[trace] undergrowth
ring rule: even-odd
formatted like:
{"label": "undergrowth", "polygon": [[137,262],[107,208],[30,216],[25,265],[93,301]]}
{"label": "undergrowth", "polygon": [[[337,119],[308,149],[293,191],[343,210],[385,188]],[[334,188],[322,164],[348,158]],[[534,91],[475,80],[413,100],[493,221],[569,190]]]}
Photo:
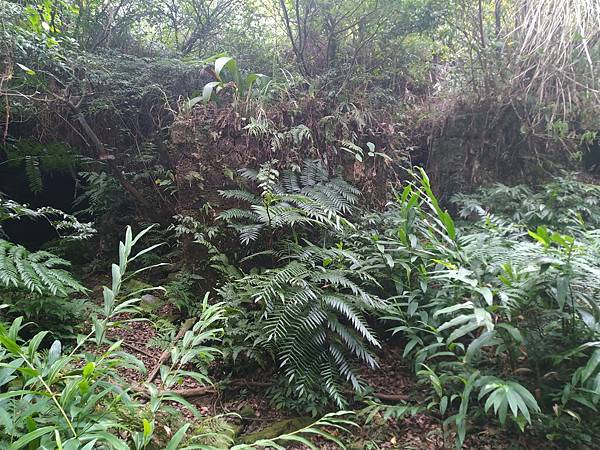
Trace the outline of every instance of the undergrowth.
{"label": "undergrowth", "polygon": [[[512,434],[525,432],[560,445],[591,445],[597,437],[597,409],[600,402],[600,308],[596,300],[600,290],[600,233],[597,222],[598,189],[568,174],[540,188],[496,186],[453,198],[463,219],[455,220],[438,202],[425,171],[416,168],[382,213],[359,209],[358,192],[339,178],[331,178],[317,162],[308,161],[299,172],[280,172],[265,164],[258,172],[244,171],[242,177],[258,184],[221,194],[238,205],[221,213],[213,226],[179,215],[170,231],[208,252],[207,264],[219,278],[216,296],[196,294],[206,285],[206,278],[182,270],[161,289],[142,283],[139,290],[120,289],[128,279],[166,268],[148,255],[163,244],[145,231],[134,237],[129,229],[119,248],[119,264],[112,264],[112,287],[104,287],[102,305],[86,309],[87,324],[53,332],[67,341],[52,341],[47,332],[53,328],[40,317],[44,307],[66,308],[62,320],[75,320],[67,313],[87,291],[68,271],[68,263],[47,252],[32,252],[3,240],[1,264],[3,309],[11,317],[26,315],[32,326],[18,318],[2,327],[4,394],[0,394],[1,424],[10,445],[95,446],[149,448],[167,443],[158,432],[161,411],[169,411],[169,424],[181,430],[170,437],[176,448],[201,448],[202,433],[179,422],[179,415],[164,402],[180,402],[204,423],[194,405],[176,393],[184,378],[209,387],[215,363],[234,374],[253,366],[274,378],[268,393],[277,408],[318,415],[367,401],[366,422],[378,415],[387,420],[401,420],[408,415],[427,414],[440,423],[447,442],[462,447],[474,431],[492,421]],[[151,313],[157,333],[148,345],[170,349],[169,359],[159,369],[159,382],[133,388],[121,380],[117,367],[147,368],[108,337],[112,328],[139,317],[138,298],[152,290],[171,304],[194,323],[178,343],[173,319]],[[398,356],[411,364],[419,390],[396,406],[376,401],[363,370],[377,371],[379,353],[393,335],[400,339],[402,349]],[[227,224],[241,234],[242,246],[232,253],[220,248]],[[309,428],[281,439],[304,443],[306,433],[337,439],[320,428]],[[320,426],[349,426],[343,416],[329,416]],[[226,443],[203,436],[223,448],[237,448],[233,436]],[[132,248],[142,240],[153,244],[134,255]],[[89,330],[70,344],[69,337],[87,326]],[[264,441],[250,446],[278,446]],[[129,272],[135,262],[143,267]]]}

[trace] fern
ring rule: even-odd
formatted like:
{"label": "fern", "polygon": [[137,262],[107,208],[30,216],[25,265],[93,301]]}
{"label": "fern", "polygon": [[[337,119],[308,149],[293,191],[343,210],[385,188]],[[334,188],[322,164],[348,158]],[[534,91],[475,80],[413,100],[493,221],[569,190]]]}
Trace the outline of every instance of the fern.
{"label": "fern", "polygon": [[49,207],[44,207],[33,209],[27,206],[8,199],[3,198],[0,193],[0,235],[3,235],[2,222],[6,220],[18,220],[24,217],[36,220],[41,219],[48,221],[61,237],[73,240],[82,240],[90,237],[96,232],[91,223],[85,223],[79,222],[75,216],[67,214],[60,210]]}
{"label": "fern", "polygon": [[[301,123],[300,125],[294,126],[286,130],[278,131],[271,129],[268,130],[270,135],[270,144],[272,149],[276,152],[285,148],[290,149],[299,149],[303,147],[312,145],[314,141],[312,133],[310,129]],[[266,136],[266,134],[264,133],[258,136]],[[252,129],[249,129],[249,135]],[[272,128],[272,123],[270,123],[270,124]]]}
{"label": "fern", "polygon": [[0,240],[0,287],[20,289],[41,295],[55,295],[66,296],[74,292],[85,292],[85,288],[74,279],[64,268],[68,267],[69,263],[48,252],[42,251],[30,252],[22,246],[13,244],[4,240]]}
{"label": "fern", "polygon": [[44,144],[31,139],[22,139],[13,143],[7,144],[0,147],[6,152],[9,164],[15,167],[22,167],[26,174],[29,188],[32,193],[36,194],[42,191],[44,187],[42,173],[62,172],[63,173],[72,173],[79,162],[80,157],[68,146],[60,142],[52,142]]}
{"label": "fern", "polygon": [[42,176],[40,168],[40,162],[37,158],[30,156],[24,156],[24,164],[25,172],[27,176],[30,191],[35,194],[40,193],[43,189],[43,183]]}
{"label": "fern", "polygon": [[241,190],[228,190],[226,191],[220,191],[222,197],[228,199],[232,199],[244,201],[253,205],[257,205],[261,203],[259,198],[255,195],[247,191]]}
{"label": "fern", "polygon": [[344,215],[350,214],[359,194],[358,190],[339,178],[330,179],[318,160],[306,160],[300,173],[288,170],[280,174],[274,167],[277,161],[272,161],[263,165],[258,171],[245,169],[240,172],[241,177],[255,184],[261,196],[240,189],[220,191],[221,196],[249,205],[248,209],[236,208],[222,212],[219,217],[239,232],[242,243],[247,244],[258,239],[267,230],[271,232],[285,228],[294,229],[305,226],[319,226],[339,230],[351,225]]}
{"label": "fern", "polygon": [[303,124],[301,124],[291,128],[288,133],[291,138],[291,140],[295,147],[300,147],[304,142],[313,143],[313,138],[311,130]]}
{"label": "fern", "polygon": [[75,206],[84,205],[90,205],[80,212],[92,215],[101,215],[105,213],[117,213],[122,214],[122,211],[131,207],[130,201],[126,193],[115,179],[105,172],[79,172],[79,176],[83,179],[83,193],[76,198],[74,202]]}
{"label": "fern", "polygon": [[[346,258],[344,251],[337,249],[323,249],[308,243],[304,246],[292,246],[285,258],[288,262],[284,266],[268,270],[262,274],[252,274],[230,283],[221,290],[221,295],[233,302],[252,302],[262,305],[262,335],[257,344],[271,353],[275,354],[286,377],[301,397],[316,391],[324,391],[341,407],[344,403],[341,386],[347,382],[357,391],[363,389],[354,369],[354,362],[359,362],[373,368],[378,366],[371,349],[380,347],[379,341],[363,317],[365,312],[381,309],[385,302],[369,293],[361,286],[369,277],[360,275],[365,269],[355,257]],[[323,385],[324,373],[328,377]],[[335,258],[336,265],[329,263]]]}
{"label": "fern", "polygon": [[[239,444],[229,448],[232,450],[249,450],[259,448],[272,448],[276,450],[284,450],[290,447],[290,443],[296,443],[303,447],[312,450],[317,450],[318,448],[315,443],[311,442],[310,438],[318,438],[321,440],[330,442],[341,448],[346,448],[338,437],[339,432],[346,433],[351,433],[350,428],[358,428],[358,424],[351,420],[353,413],[346,411],[338,411],[340,412],[329,413],[318,420],[298,430],[268,439],[261,439],[251,444]],[[337,433],[331,433],[327,430],[335,429]]]}
{"label": "fern", "polygon": [[460,212],[463,217],[467,217],[473,213],[480,215],[490,212],[499,217],[532,228],[542,225],[553,227],[559,227],[575,231],[580,230],[582,226],[600,228],[600,186],[578,181],[574,174],[568,174],[534,190],[526,186],[520,185],[510,187],[501,184],[497,184],[487,188],[483,188],[474,194],[459,194],[454,196],[453,200],[460,208]]}

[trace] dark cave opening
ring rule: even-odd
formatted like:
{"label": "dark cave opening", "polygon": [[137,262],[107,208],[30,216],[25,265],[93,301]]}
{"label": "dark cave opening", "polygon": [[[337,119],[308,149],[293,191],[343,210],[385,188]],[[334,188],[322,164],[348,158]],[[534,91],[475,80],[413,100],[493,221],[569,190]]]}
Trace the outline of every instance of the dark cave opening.
{"label": "dark cave opening", "polygon": [[[8,167],[0,165],[0,192],[8,199],[36,208],[47,206],[58,209],[66,213],[75,213],[73,203],[77,194],[77,181],[71,172],[55,172],[42,175],[43,183],[43,190],[37,194],[31,191],[25,171],[21,168]],[[47,242],[57,238],[58,234],[48,221],[42,218],[34,219],[25,217],[17,220],[7,220],[2,223],[2,228],[8,237],[10,241],[24,246],[30,250],[38,250]]]}

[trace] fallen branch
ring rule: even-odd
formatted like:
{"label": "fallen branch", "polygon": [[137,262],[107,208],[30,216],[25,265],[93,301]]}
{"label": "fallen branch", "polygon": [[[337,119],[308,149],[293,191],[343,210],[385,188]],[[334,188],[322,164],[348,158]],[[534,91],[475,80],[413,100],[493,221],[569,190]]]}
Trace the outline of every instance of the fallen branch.
{"label": "fallen branch", "polygon": [[157,356],[150,353],[144,349],[128,343],[124,341],[120,343],[122,344],[121,345],[146,356],[151,358],[155,358]]}
{"label": "fallen branch", "polygon": [[400,394],[389,394],[383,393],[375,392],[371,394],[372,396],[384,401],[392,401],[397,402],[410,400],[408,395]]}
{"label": "fallen branch", "polygon": [[[272,386],[272,383],[254,381],[238,380],[219,386],[206,386],[194,388],[173,390],[165,390],[159,391],[159,394],[164,395],[168,394],[175,395],[185,398],[194,397],[211,394],[215,394],[223,390],[231,390],[246,387],[253,388],[251,387],[267,388]],[[375,392],[369,395],[384,401],[397,402],[409,400],[409,396],[404,394],[390,394]],[[147,395],[147,391],[143,388],[135,387],[133,389],[137,392]],[[346,392],[347,395],[354,395],[353,391]]]}
{"label": "fallen branch", "polygon": [[[225,383],[220,386],[216,385],[193,388],[173,390],[159,390],[159,395],[177,395],[186,398],[199,396],[209,394],[215,394],[223,390],[239,389],[245,387],[255,387],[266,388],[272,386],[273,383],[241,380],[237,380],[230,383]],[[145,388],[135,386],[131,388],[140,394],[147,395],[148,393]]]}
{"label": "fallen branch", "polygon": [[179,331],[173,340],[168,348],[164,350],[159,359],[156,365],[151,372],[150,372],[146,381],[147,383],[151,383],[159,372],[162,365],[170,356],[171,350],[177,343],[194,324],[196,320],[195,318],[190,318],[185,321],[182,325]]}

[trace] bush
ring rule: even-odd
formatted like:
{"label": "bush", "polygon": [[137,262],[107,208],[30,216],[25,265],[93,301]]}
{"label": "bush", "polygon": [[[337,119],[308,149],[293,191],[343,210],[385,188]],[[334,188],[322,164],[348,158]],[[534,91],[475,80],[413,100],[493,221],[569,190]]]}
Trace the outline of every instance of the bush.
{"label": "bush", "polygon": [[[523,430],[526,425],[543,426],[548,439],[592,442],[594,431],[581,431],[565,436],[557,432],[567,423],[582,420],[594,422],[596,408],[600,400],[600,350],[598,346],[600,310],[596,299],[600,289],[600,257],[594,216],[585,214],[599,201],[598,190],[574,181],[558,180],[524,202],[505,196],[503,201],[486,203],[486,196],[499,192],[513,192],[517,198],[528,189],[498,186],[480,196],[458,197],[466,204],[462,211],[479,213],[482,219],[458,225],[439,206],[423,171],[403,191],[390,211],[369,226],[379,231],[369,254],[379,257],[379,272],[374,275],[377,280],[393,279],[396,294],[389,299],[391,306],[383,319],[397,323],[390,330],[406,339],[403,356],[411,359],[421,382],[431,384],[430,408],[436,408],[448,424],[457,427],[457,444],[462,444],[470,421],[481,410],[494,413],[503,425],[508,419]],[[479,204],[496,207],[503,213],[496,217]],[[557,227],[553,231],[542,224],[531,231],[530,225],[544,223]],[[585,202],[574,200],[585,192]],[[360,251],[364,255],[368,248],[361,244]],[[548,429],[548,423],[554,423],[554,432]]]}

